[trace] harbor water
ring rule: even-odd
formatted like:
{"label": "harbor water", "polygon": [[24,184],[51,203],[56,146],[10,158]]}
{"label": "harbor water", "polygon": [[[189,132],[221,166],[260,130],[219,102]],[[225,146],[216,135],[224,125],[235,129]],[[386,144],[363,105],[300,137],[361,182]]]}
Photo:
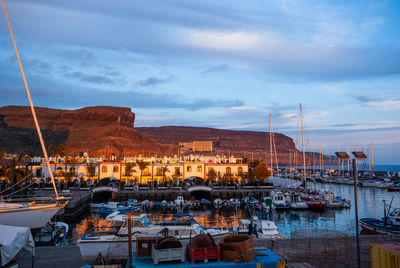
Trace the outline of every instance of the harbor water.
{"label": "harbor water", "polygon": [[[334,192],[335,196],[340,196],[351,201],[351,208],[337,210],[327,209],[323,211],[273,211],[272,218],[276,224],[279,232],[289,238],[324,236],[355,236],[355,221],[354,186],[345,184],[321,183],[315,183],[309,182],[307,186],[318,190],[327,189]],[[359,218],[368,217],[376,218],[384,216],[384,206],[383,199],[389,205],[393,208],[400,208],[400,192],[389,192],[385,189],[380,189],[373,187],[357,187],[358,191],[358,202]],[[214,210],[194,211],[189,211],[200,224],[207,227],[229,227],[238,225],[238,220],[242,218],[250,218],[248,212],[243,209],[238,211],[218,211]],[[70,234],[70,244],[75,244],[77,240],[88,231],[96,226],[107,226],[108,222],[95,213],[87,212],[83,217],[71,223],[72,231]],[[156,221],[169,220],[175,215],[171,212],[165,213],[158,211],[148,213],[150,219]],[[283,184],[291,183],[290,179],[280,178],[274,178],[275,184]]]}

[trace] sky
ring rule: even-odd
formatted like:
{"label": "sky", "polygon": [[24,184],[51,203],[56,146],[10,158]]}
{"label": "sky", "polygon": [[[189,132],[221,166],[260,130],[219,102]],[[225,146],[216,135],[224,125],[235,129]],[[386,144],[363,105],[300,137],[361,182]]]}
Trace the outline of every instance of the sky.
{"label": "sky", "polygon": [[[108,1],[102,0],[37,0],[33,1],[5,0],[7,9],[35,106],[65,109],[74,109],[88,106],[105,105],[130,107],[136,115],[135,127],[175,125],[240,130],[269,131],[270,127],[268,117],[271,112],[273,130],[291,136],[301,150],[301,137],[299,103],[303,108],[306,151],[322,146],[325,154],[348,148],[367,150],[369,142],[374,144],[374,162],[378,164],[400,164],[400,1],[347,1],[270,0],[266,1],[248,0],[192,0],[188,1],[162,0],[145,1],[129,0]],[[29,105],[7,25],[3,7],[1,7],[0,22],[0,106],[13,105]]]}

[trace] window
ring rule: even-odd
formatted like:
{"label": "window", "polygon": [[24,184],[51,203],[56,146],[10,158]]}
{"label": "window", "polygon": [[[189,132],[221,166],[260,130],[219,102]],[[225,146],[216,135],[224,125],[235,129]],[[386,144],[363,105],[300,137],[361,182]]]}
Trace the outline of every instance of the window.
{"label": "window", "polygon": [[243,172],[243,168],[241,167],[239,167],[237,173],[238,171],[238,175],[242,174]]}
{"label": "window", "polygon": [[113,172],[115,173],[119,172],[119,167],[120,166],[116,165],[113,167]]}
{"label": "window", "polygon": [[156,176],[162,176],[163,175],[162,168],[161,167],[157,167],[156,172]]}
{"label": "window", "polygon": [[180,168],[179,167],[175,167],[175,175],[179,176],[180,174]]}
{"label": "window", "polygon": [[150,172],[148,167],[146,167],[143,171],[143,175],[146,176],[150,176]]}
{"label": "window", "polygon": [[197,167],[197,172],[202,172],[202,166],[200,165],[198,166]]}
{"label": "window", "polygon": [[107,173],[107,166],[103,165],[102,168],[102,173]]}
{"label": "window", "polygon": [[191,166],[189,166],[191,165],[187,166],[187,172],[191,172],[192,170]]}
{"label": "window", "polygon": [[36,177],[41,177],[42,175],[42,168],[38,168],[36,171]]}
{"label": "window", "polygon": [[226,168],[226,173],[227,175],[231,175],[232,173],[231,168],[229,167]]}

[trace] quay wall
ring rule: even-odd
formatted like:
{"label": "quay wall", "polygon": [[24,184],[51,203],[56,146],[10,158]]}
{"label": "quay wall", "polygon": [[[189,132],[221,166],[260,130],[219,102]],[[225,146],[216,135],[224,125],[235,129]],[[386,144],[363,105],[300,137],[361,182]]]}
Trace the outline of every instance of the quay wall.
{"label": "quay wall", "polygon": [[[357,256],[356,237],[315,237],[311,238],[283,239],[270,240],[264,239],[255,239],[255,247],[264,247],[270,249],[275,253],[285,258],[290,263],[306,262],[310,264],[314,267],[357,267]],[[360,235],[360,251],[361,267],[370,267],[370,243],[400,243],[400,235]]]}
{"label": "quay wall", "polygon": [[[185,200],[194,199],[190,192],[186,190],[174,189],[162,189],[164,190],[157,189],[153,190],[149,189],[150,190],[121,190],[115,194],[115,199],[118,201],[123,201],[129,199],[145,200],[146,199],[150,200],[159,201],[165,200],[170,201],[175,200],[179,196],[183,196]],[[252,195],[256,198],[261,198],[264,196],[269,196],[272,187],[270,188],[239,189],[232,188],[234,189],[217,189],[213,188],[211,192],[202,192],[202,197],[206,199],[212,200],[220,198],[221,199],[240,198]]]}

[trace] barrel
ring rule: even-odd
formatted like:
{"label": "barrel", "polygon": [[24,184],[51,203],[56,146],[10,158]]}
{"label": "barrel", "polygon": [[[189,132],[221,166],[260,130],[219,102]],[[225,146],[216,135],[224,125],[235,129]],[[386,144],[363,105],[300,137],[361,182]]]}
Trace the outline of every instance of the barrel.
{"label": "barrel", "polygon": [[248,262],[254,259],[254,242],[252,236],[243,234],[237,235],[229,235],[224,237],[220,239],[219,243],[221,247],[222,259],[227,262]]}

